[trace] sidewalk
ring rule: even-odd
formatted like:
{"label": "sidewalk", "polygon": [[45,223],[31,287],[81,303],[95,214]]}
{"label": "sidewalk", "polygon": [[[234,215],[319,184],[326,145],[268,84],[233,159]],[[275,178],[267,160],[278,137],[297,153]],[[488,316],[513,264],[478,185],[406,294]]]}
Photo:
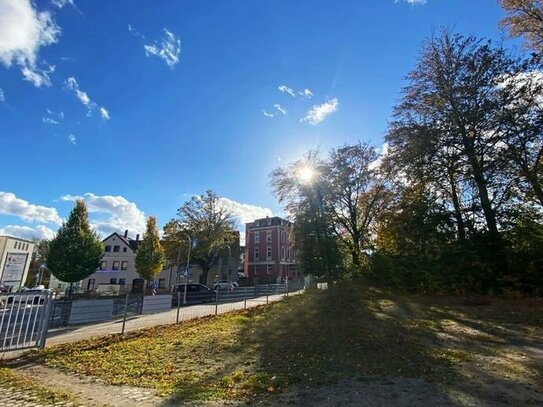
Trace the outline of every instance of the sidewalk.
{"label": "sidewalk", "polygon": [[[47,336],[46,346],[72,342],[85,339],[112,334],[121,334],[123,319],[120,318],[115,320],[90,325],[90,324],[66,327],[64,328],[50,329]],[[176,323],[177,315],[177,308],[174,308],[170,311],[155,314],[141,315],[134,315],[127,317],[125,329],[125,333],[151,327]],[[210,304],[189,306],[179,308],[179,322],[212,315],[215,315],[216,304],[212,303]],[[270,295],[267,301],[266,296],[248,299],[246,300],[246,309],[252,308],[269,303],[280,301],[284,298],[284,294],[278,294],[274,295]],[[245,301],[241,301],[217,304],[217,314],[221,314],[237,310],[241,310],[245,308]],[[295,295],[303,292],[303,289],[298,291],[288,295]]]}

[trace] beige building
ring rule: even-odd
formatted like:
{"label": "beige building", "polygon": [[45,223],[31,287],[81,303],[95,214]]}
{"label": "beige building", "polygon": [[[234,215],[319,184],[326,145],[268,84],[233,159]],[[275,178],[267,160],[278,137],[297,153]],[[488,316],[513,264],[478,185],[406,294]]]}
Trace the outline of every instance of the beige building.
{"label": "beige building", "polygon": [[27,276],[35,245],[33,242],[9,236],[0,236],[0,284],[6,286],[10,292],[16,291],[23,286]]}
{"label": "beige building", "polygon": [[[77,284],[77,290],[83,292],[93,292],[111,289],[118,293],[129,292],[142,292],[144,283],[145,283],[136,270],[135,264],[136,252],[138,246],[141,242],[139,234],[135,239],[128,237],[128,230],[122,235],[114,232],[102,241],[104,250],[100,265],[95,273],[84,279]],[[170,283],[175,277],[172,270],[168,269],[164,269],[154,281],[160,291],[169,291],[171,288]],[[58,291],[64,291],[69,287],[69,283],[61,282],[52,275],[49,288]]]}

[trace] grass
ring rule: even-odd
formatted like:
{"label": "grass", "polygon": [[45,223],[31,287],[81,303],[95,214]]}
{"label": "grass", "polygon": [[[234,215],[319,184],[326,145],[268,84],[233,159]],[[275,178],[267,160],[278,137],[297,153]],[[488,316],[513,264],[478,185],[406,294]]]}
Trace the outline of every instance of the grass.
{"label": "grass", "polygon": [[541,301],[493,301],[490,305],[474,306],[464,305],[463,299],[413,296],[402,295],[380,290],[349,285],[322,291],[312,291],[266,307],[197,320],[179,325],[164,326],[137,332],[126,337],[112,336],[52,347],[32,354],[37,361],[65,370],[99,377],[112,384],[125,384],[156,389],[159,394],[185,400],[244,399],[280,392],[290,385],[315,386],[345,378],[363,380],[378,378],[415,378],[450,386],[466,381],[491,380],[522,385],[541,384],[542,360],[521,351],[523,345],[539,347],[543,336],[543,305]]}

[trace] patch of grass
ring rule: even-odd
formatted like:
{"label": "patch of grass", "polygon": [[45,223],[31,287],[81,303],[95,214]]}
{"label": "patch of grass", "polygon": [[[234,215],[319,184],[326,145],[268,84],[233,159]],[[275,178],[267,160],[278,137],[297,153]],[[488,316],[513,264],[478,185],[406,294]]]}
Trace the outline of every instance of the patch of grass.
{"label": "patch of grass", "polygon": [[505,317],[501,316],[508,304],[468,307],[456,298],[444,298],[409,296],[351,285],[342,285],[323,291],[311,290],[306,293],[269,306],[192,321],[178,325],[158,327],[130,334],[126,337],[112,336],[52,347],[35,353],[34,357],[50,366],[101,378],[112,384],[124,384],[155,389],[163,396],[169,395],[184,400],[242,399],[279,392],[293,384],[308,386],[330,383],[345,378],[368,380],[375,377],[398,378],[414,378],[448,384],[464,379],[464,367],[487,375],[498,374],[492,368],[513,373],[516,379],[533,380],[540,366],[524,366],[534,362],[528,358],[495,359],[504,345],[512,340],[511,331],[541,335],[541,326],[534,312],[541,312],[541,304],[527,316],[520,313],[521,304]]}
{"label": "patch of grass", "polygon": [[19,374],[12,369],[0,366],[0,384],[3,388],[10,389],[12,388],[22,392],[37,403],[47,403],[49,404],[61,402],[75,402],[76,400],[72,394],[65,391],[52,389],[41,384],[32,378]]}

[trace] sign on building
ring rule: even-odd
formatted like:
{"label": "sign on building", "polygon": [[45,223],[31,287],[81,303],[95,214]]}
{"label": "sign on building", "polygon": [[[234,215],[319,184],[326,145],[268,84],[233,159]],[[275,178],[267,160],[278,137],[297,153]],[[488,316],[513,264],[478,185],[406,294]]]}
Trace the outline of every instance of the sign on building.
{"label": "sign on building", "polygon": [[6,261],[4,267],[1,280],[3,284],[22,284],[25,268],[28,257],[28,253],[7,253]]}

